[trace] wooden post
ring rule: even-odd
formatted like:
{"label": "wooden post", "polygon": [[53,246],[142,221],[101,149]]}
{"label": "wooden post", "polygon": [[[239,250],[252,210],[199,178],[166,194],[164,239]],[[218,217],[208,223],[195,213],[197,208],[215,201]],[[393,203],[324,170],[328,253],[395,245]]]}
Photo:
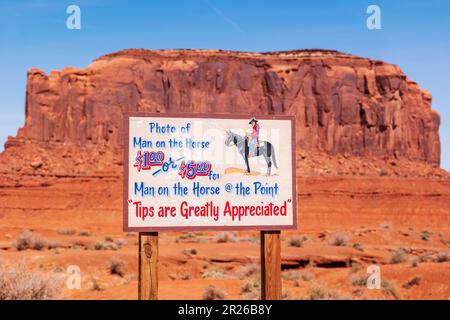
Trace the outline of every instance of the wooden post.
{"label": "wooden post", "polygon": [[139,292],[138,296],[139,300],[157,300],[158,296],[158,232],[145,232],[143,233],[139,233]]}
{"label": "wooden post", "polygon": [[260,235],[261,239],[261,300],[281,300],[282,296],[281,273],[281,252],[280,231],[261,231]]}

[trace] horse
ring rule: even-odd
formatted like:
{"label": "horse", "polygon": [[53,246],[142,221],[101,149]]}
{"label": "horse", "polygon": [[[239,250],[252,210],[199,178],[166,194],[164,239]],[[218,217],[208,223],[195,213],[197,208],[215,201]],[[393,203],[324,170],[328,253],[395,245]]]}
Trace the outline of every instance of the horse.
{"label": "horse", "polygon": [[257,146],[255,154],[250,154],[250,149],[247,137],[244,137],[232,132],[227,129],[226,134],[225,146],[236,146],[239,152],[244,159],[247,169],[247,173],[250,173],[250,169],[248,157],[264,156],[268,167],[266,176],[270,176],[271,172],[272,162],[278,170],[277,162],[276,162],[274,149],[271,143],[267,141],[262,141],[262,146]]}

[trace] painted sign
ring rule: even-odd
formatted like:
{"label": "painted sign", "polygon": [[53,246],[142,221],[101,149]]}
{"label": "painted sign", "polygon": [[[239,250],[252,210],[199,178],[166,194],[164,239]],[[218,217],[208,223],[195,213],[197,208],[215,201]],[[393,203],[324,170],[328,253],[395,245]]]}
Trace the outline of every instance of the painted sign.
{"label": "painted sign", "polygon": [[126,116],[124,124],[125,141],[124,162],[124,231],[190,231],[204,229],[214,230],[243,229],[275,230],[296,228],[295,133],[294,118],[286,116],[270,116],[253,118],[249,116],[131,113]]}

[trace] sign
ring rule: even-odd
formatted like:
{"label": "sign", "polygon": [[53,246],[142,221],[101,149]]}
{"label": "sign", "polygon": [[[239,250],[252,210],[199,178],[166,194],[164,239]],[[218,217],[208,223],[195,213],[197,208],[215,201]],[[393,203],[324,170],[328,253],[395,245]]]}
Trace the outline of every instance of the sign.
{"label": "sign", "polygon": [[269,230],[296,229],[295,131],[294,117],[285,116],[262,116],[255,119],[249,116],[177,114],[157,114],[131,113],[125,116],[124,128],[125,138],[124,163],[124,230],[144,232],[159,231],[175,231],[247,229]]}

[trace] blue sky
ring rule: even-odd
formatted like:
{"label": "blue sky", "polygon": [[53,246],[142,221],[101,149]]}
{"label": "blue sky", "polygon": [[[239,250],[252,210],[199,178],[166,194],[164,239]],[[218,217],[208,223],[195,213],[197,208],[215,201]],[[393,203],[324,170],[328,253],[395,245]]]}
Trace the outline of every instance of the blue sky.
{"label": "blue sky", "polygon": [[[127,48],[169,49],[174,48],[193,48],[265,51],[310,48],[333,49],[357,55],[386,61],[399,65],[408,76],[433,94],[433,106],[441,115],[441,127],[440,132],[442,149],[441,166],[450,171],[450,2],[445,0],[373,1],[353,0],[343,1],[259,0],[163,0],[130,1],[110,0],[72,1],[56,0],[0,0],[0,144],[4,143],[8,135],[15,135],[18,128],[24,124],[24,114],[26,73],[29,68],[36,67],[48,71],[66,66],[85,67],[94,59],[104,54]],[[366,26],[366,9],[371,4],[377,4],[381,9],[382,30],[368,30]],[[71,3],[81,7],[81,30],[67,30],[66,25],[66,9]]]}

